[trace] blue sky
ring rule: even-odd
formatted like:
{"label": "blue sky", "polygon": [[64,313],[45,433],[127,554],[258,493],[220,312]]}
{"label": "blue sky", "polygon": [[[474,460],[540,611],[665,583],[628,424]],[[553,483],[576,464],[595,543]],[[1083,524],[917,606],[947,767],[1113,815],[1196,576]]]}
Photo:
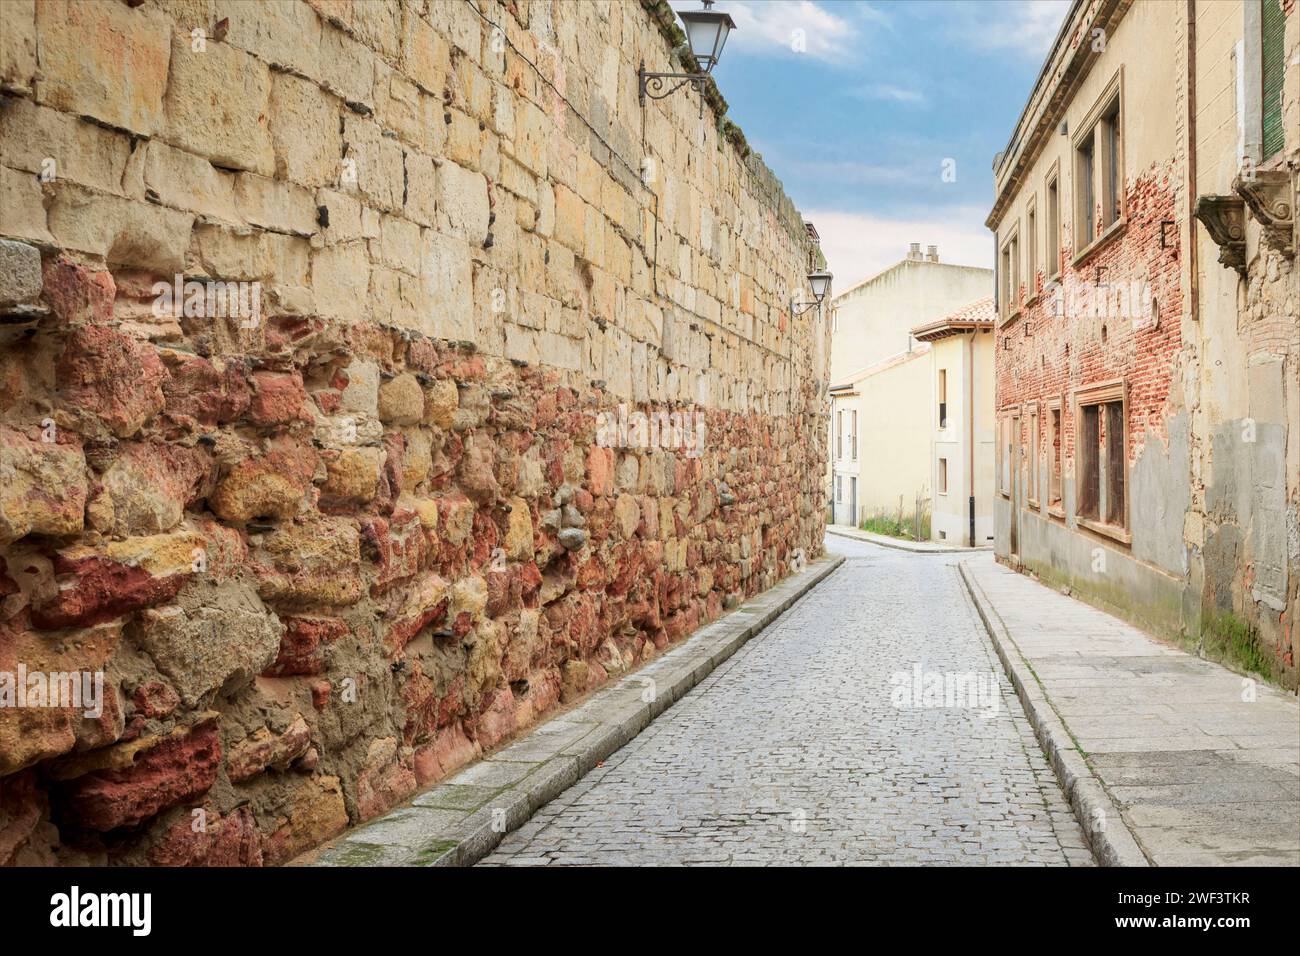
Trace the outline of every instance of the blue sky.
{"label": "blue sky", "polygon": [[[720,0],[714,9],[729,12],[737,23],[714,74],[736,122],[780,179],[804,215],[818,226],[838,292],[900,259],[910,241],[938,245],[941,260],[991,266],[992,239],[982,223],[992,202],[992,158],[1005,145],[1068,8],[1066,0]],[[675,9],[699,9],[699,0],[671,0]],[[952,160],[953,181],[944,181],[945,160]]]}

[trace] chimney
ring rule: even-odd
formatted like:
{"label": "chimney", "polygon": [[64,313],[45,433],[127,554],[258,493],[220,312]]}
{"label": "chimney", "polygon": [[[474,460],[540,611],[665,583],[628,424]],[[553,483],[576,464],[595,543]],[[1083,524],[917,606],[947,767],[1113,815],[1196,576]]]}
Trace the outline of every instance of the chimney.
{"label": "chimney", "polygon": [[938,263],[939,262],[939,258],[936,245],[928,245],[927,248],[926,261]]}
{"label": "chimney", "polygon": [[921,261],[922,256],[919,242],[912,242],[909,246],[909,250],[907,254],[906,259],[910,261]]}

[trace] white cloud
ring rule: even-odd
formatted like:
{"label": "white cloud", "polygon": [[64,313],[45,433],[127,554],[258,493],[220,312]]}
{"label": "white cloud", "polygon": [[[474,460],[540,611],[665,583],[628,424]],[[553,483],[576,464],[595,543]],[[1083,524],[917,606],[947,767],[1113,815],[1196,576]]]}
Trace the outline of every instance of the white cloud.
{"label": "white cloud", "polygon": [[[730,36],[723,56],[725,60],[727,51],[740,51],[760,55],[778,52],[794,55],[806,55],[829,63],[843,63],[852,59],[858,50],[859,33],[854,23],[809,0],[730,0],[725,5],[725,11],[731,15],[737,28]],[[699,9],[695,0],[673,0],[674,9]]]}
{"label": "white cloud", "polygon": [[[1070,0],[1015,0],[986,6],[957,7],[957,20],[950,34],[965,41],[973,48],[988,51],[1011,51],[1033,59],[1042,59],[1046,57],[1070,7]],[[990,9],[998,11],[994,17],[987,15]]]}
{"label": "white cloud", "polygon": [[828,210],[803,210],[803,217],[814,224],[821,238],[821,248],[835,277],[833,292],[837,294],[903,259],[911,242],[921,242],[923,251],[930,244],[937,245],[940,261],[986,268],[993,267],[993,235],[982,225],[988,209],[972,206],[958,207],[936,207],[935,211],[924,216],[896,218]]}
{"label": "white cloud", "polygon": [[922,104],[926,100],[924,93],[919,90],[901,87],[889,84],[874,84],[869,86],[858,87],[850,91],[851,95],[861,99],[883,101],[907,104]]}

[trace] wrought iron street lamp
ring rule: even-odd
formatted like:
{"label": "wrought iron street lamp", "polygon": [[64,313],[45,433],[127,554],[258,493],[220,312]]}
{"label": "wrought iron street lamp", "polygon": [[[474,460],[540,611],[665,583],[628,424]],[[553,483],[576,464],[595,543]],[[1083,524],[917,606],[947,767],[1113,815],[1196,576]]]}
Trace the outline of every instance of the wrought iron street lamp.
{"label": "wrought iron street lamp", "polygon": [[[695,11],[677,11],[684,25],[690,48],[699,68],[699,72],[687,73],[663,72],[648,72],[642,60],[639,70],[639,99],[643,107],[647,96],[653,99],[663,99],[689,83],[703,98],[706,82],[713,67],[717,64],[730,31],[736,27],[729,14],[711,11],[714,0],[702,0],[705,8]],[[668,80],[680,80],[676,84],[666,89]]]}
{"label": "wrought iron street lamp", "polygon": [[828,270],[818,270],[808,274],[807,278],[813,294],[814,301],[799,308],[796,299],[792,298],[791,303],[791,315],[802,315],[813,307],[820,306],[823,300],[828,293],[833,276]]}

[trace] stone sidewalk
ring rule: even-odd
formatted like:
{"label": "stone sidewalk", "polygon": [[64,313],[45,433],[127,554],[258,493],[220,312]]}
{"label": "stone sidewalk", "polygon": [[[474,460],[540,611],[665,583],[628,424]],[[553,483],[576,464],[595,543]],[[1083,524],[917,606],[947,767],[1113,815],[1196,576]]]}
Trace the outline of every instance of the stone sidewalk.
{"label": "stone sidewalk", "polygon": [[917,553],[943,554],[954,553],[972,553],[982,551],[991,551],[990,547],[976,547],[956,546],[936,541],[913,541],[870,532],[844,525],[827,525],[827,534],[889,548]]}
{"label": "stone sidewalk", "polygon": [[1295,697],[1159,641],[1116,618],[997,564],[991,555],[977,555],[961,563],[963,573],[1048,754],[1102,859],[1108,847],[1117,857],[1106,862],[1161,865],[1300,865],[1300,708]]}

